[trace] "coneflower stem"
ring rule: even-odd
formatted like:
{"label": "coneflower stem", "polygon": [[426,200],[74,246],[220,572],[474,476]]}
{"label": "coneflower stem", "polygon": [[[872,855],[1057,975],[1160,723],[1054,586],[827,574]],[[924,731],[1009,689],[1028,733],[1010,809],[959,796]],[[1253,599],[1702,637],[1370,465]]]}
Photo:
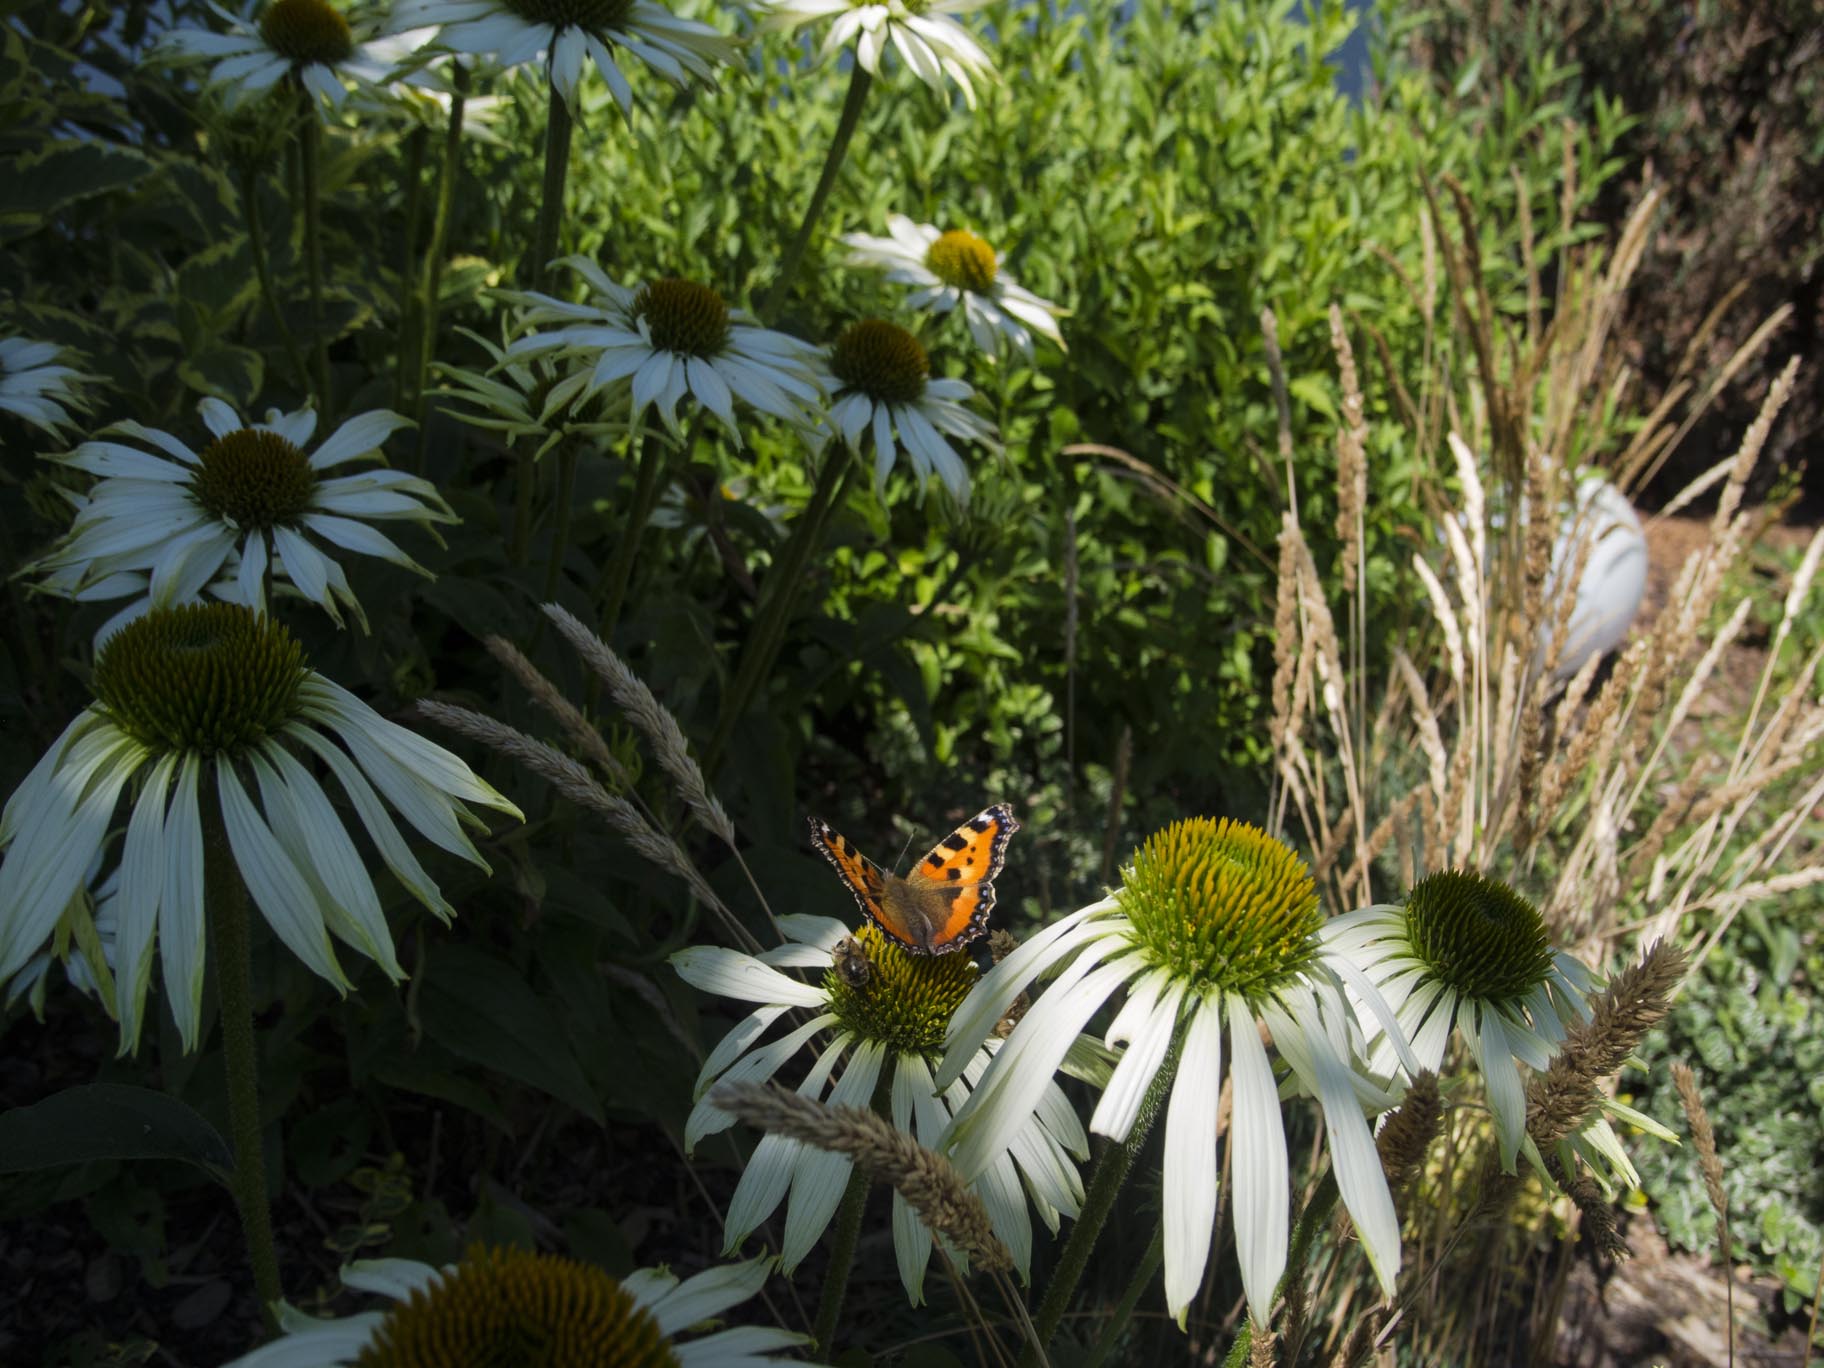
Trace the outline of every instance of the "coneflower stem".
{"label": "coneflower stem", "polygon": [[[558,478],[553,515],[552,538],[542,597],[545,602],[555,601],[564,556],[566,552],[577,465],[577,446],[573,438],[566,438],[560,442],[558,457]],[[541,627],[546,618],[541,614],[538,621]]]}
{"label": "coneflower stem", "polygon": [[723,700],[716,729],[704,753],[703,768],[712,773],[758,687],[771,669],[802,586],[804,568],[820,540],[845,478],[854,465],[850,455],[838,442],[830,444],[811,499],[766,578],[747,643]]}
{"label": "coneflower stem", "polygon": [[248,896],[226,833],[217,793],[206,779],[201,805],[204,842],[205,907],[217,988],[233,1160],[233,1191],[247,1245],[257,1292],[270,1324],[273,1304],[281,1294],[266,1186],[258,1093],[258,1064],[253,1021]]}
{"label": "coneflower stem", "polygon": [[250,247],[264,303],[272,316],[290,367],[301,392],[309,388],[310,380],[306,366],[283,312],[272,277],[258,201],[258,177],[251,169],[241,173],[239,188]]}
{"label": "coneflower stem", "polygon": [[[622,610],[635,558],[658,497],[662,473],[668,454],[663,434],[657,429],[646,429],[642,440],[636,423],[635,438],[641,447],[633,498],[620,536],[604,576],[602,613],[598,635],[610,644]],[[559,516],[567,516],[567,510],[559,510]]]}
{"label": "coneflower stem", "polygon": [[[1048,1346],[1073,1296],[1094,1247],[1134,1159],[1138,1156],[1168,1095],[1179,1057],[1180,1040],[1176,1034],[1171,1048],[1147,1090],[1126,1139],[1107,1144],[1096,1160],[1081,1208],[1034,1319],[1039,1347]],[[1029,1345],[1020,1360],[1021,1368],[1037,1368],[1039,1357],[1035,1346]]]}
{"label": "coneflower stem", "polygon": [[857,1165],[852,1172],[835,1220],[836,1232],[818,1306],[813,1332],[816,1352],[827,1356],[831,1351],[832,1343],[844,1300],[861,1227],[871,1178]]}
{"label": "coneflower stem", "polygon": [[327,417],[333,412],[327,353],[328,342],[323,316],[323,276],[321,238],[321,123],[312,104],[315,96],[300,86],[302,112],[301,143],[302,186],[305,212],[304,233],[312,331],[312,357],[318,413]]}
{"label": "coneflower stem", "polygon": [[1159,1270],[1163,1256],[1163,1219],[1154,1231],[1149,1245],[1121,1297],[1084,1362],[1083,1368],[1099,1368],[1108,1358],[1126,1327],[1139,1300]]}
{"label": "coneflower stem", "polygon": [[426,451],[426,393],[429,369],[435,353],[445,249],[455,192],[461,173],[461,139],[468,84],[468,68],[458,62],[452,64],[452,95],[437,204],[434,213],[431,237],[424,259],[420,313],[422,332],[416,355],[417,369],[414,390],[416,432],[414,468],[422,476]]}
{"label": "coneflower stem", "polygon": [[406,411],[410,400],[410,385],[417,372],[415,348],[420,332],[416,324],[415,288],[417,273],[417,240],[420,216],[423,169],[428,141],[428,130],[420,124],[408,135],[403,232],[397,302],[398,327],[396,344],[394,410]]}
{"label": "coneflower stem", "polygon": [[527,273],[535,290],[547,289],[551,261],[556,256],[558,235],[563,214],[573,121],[568,104],[553,80],[549,85],[548,111],[544,153],[544,172],[536,231]]}
{"label": "coneflower stem", "polygon": [[759,321],[770,326],[799,268],[858,124],[873,76],[857,60],[853,65],[850,83],[832,142],[803,220],[757,310]]}

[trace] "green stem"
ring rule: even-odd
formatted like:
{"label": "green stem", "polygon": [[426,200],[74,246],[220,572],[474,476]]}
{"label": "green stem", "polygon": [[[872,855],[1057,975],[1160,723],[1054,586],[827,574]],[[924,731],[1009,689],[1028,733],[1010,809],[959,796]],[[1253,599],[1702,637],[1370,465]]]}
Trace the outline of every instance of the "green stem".
{"label": "green stem", "polygon": [[1082,1368],[1098,1368],[1106,1361],[1126,1327],[1139,1299],[1161,1266],[1163,1254],[1163,1221],[1162,1219],[1113,1313],[1104,1325]]}
{"label": "green stem", "polygon": [[763,323],[770,324],[799,268],[854,134],[872,79],[866,68],[858,61],[853,66],[851,80],[834,137],[805,215],[776,275],[759,306],[756,314]]}
{"label": "green stem", "polygon": [[272,277],[258,201],[258,181],[255,171],[245,170],[240,177],[240,191],[250,248],[264,301],[272,317],[301,392],[309,388],[309,375],[295,339],[285,319]]}
{"label": "green stem", "polygon": [[424,262],[420,311],[423,328],[417,351],[417,372],[414,390],[416,429],[414,470],[423,475],[426,453],[426,423],[428,372],[435,353],[440,306],[441,277],[455,191],[460,177],[460,146],[468,84],[468,69],[459,62],[452,64],[453,89],[438,196],[430,240]]}
{"label": "green stem", "polygon": [[511,561],[516,566],[524,566],[528,560],[537,464],[535,443],[539,435],[534,433],[520,438],[515,471],[515,508],[511,547]]}
{"label": "green stem", "polygon": [[543,601],[555,601],[564,556],[566,552],[578,459],[577,443],[568,438],[561,442],[559,450],[558,486],[553,514],[552,540],[543,591]]}
{"label": "green stem", "polygon": [[562,219],[573,121],[568,104],[554,82],[550,82],[544,160],[544,173],[536,232],[528,273],[534,289],[547,289],[551,260],[556,256],[559,230]]}
{"label": "green stem", "polygon": [[1252,1350],[1252,1322],[1244,1316],[1240,1329],[1223,1361],[1223,1368],[1245,1368]]}
{"label": "green stem", "polygon": [[312,356],[318,412],[326,419],[333,410],[327,355],[328,342],[323,316],[323,277],[321,235],[321,123],[313,106],[314,94],[300,87],[302,108],[301,159],[305,214],[304,231],[313,338]]}
{"label": "green stem", "polygon": [[402,256],[399,268],[397,353],[395,364],[394,410],[405,411],[410,397],[409,385],[417,370],[413,353],[419,331],[416,325],[414,302],[422,176],[429,131],[420,124],[408,137]]}
{"label": "green stem", "polygon": [[1034,1319],[1038,1345],[1028,1345],[1021,1358],[1021,1368],[1037,1368],[1039,1347],[1049,1346],[1076,1289],[1105,1222],[1129,1170],[1143,1146],[1168,1096],[1178,1062],[1181,1041],[1176,1034],[1171,1048],[1144,1096],[1133,1125],[1124,1141],[1107,1144],[1096,1160],[1081,1208]]}
{"label": "green stem", "polygon": [[233,1191],[246,1241],[257,1292],[269,1318],[281,1291],[266,1188],[258,1090],[258,1061],[253,1022],[248,897],[227,837],[217,794],[207,790],[203,796],[205,904],[216,976],[233,1159]]}
{"label": "green stem", "polygon": [[820,541],[845,476],[854,467],[851,457],[839,442],[832,442],[819,472],[812,498],[767,576],[746,645],[724,698],[716,729],[704,753],[704,768],[712,771],[759,686],[772,667],[802,585],[804,568]]}
{"label": "green stem", "polygon": [[[625,596],[638,548],[658,497],[661,475],[668,454],[662,434],[656,429],[646,430],[643,438],[634,494],[626,521],[604,577],[603,608],[598,636],[610,643],[624,605]],[[562,509],[559,516],[568,517],[568,509]]]}
{"label": "green stem", "polygon": [[836,1233],[815,1319],[813,1337],[816,1351],[825,1356],[829,1354],[846,1293],[860,1232],[871,1180],[866,1172],[857,1166],[852,1172],[836,1217]]}

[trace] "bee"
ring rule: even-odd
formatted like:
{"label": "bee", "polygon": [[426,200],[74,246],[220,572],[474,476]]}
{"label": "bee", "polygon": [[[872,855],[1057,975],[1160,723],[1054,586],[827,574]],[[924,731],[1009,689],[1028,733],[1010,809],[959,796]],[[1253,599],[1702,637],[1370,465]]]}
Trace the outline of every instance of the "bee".
{"label": "bee", "polygon": [[832,956],[834,970],[839,978],[852,989],[859,989],[867,983],[871,975],[871,964],[864,946],[854,937],[844,937],[833,947]]}

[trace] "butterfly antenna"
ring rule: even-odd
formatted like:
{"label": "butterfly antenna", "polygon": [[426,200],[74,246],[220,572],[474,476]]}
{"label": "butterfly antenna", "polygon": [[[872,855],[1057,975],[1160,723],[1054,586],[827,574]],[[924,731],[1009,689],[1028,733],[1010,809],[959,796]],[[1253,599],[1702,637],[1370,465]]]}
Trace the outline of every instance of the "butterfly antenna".
{"label": "butterfly antenna", "polygon": [[909,830],[900,855],[896,861],[894,868],[896,875],[903,867],[905,857],[911,847],[916,833]]}

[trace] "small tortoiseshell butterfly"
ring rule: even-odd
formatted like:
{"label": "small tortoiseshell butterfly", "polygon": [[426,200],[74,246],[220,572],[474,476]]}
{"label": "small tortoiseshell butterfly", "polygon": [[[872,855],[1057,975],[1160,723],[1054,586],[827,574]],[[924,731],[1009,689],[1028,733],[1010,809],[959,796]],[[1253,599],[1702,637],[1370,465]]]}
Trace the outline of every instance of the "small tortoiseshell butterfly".
{"label": "small tortoiseshell butterfly", "polygon": [[905,878],[886,872],[858,852],[855,846],[819,818],[810,818],[811,842],[830,861],[866,916],[888,937],[913,954],[934,955],[951,951],[984,933],[994,904],[993,878],[1002,870],[1007,843],[1019,826],[1008,804],[996,804],[983,810],[937,844]]}

